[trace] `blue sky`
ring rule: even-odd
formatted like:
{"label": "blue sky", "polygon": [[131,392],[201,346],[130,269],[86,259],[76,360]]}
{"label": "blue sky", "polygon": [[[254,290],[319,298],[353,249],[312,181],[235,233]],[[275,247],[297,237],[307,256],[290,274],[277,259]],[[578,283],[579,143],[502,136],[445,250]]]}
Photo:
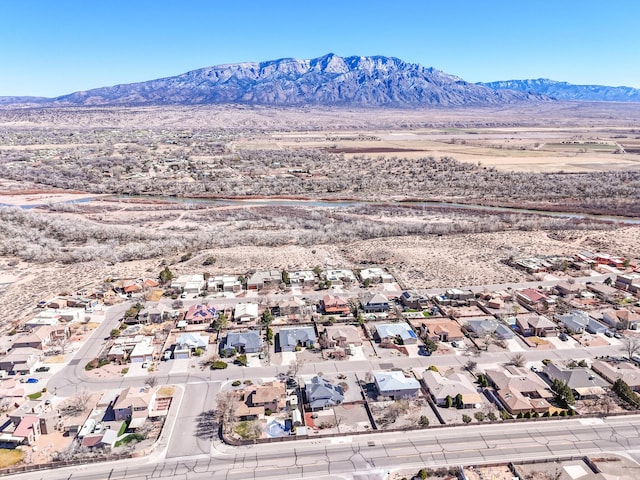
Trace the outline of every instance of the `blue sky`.
{"label": "blue sky", "polygon": [[626,85],[640,88],[640,3],[636,0],[604,1],[580,0],[491,1],[471,0],[299,0],[295,1],[213,0],[0,0],[0,95],[54,96],[97,87],[155,79],[217,64],[277,59],[282,57],[313,58],[331,52],[341,55],[386,55],[434,67],[472,82],[543,77],[580,84]]}

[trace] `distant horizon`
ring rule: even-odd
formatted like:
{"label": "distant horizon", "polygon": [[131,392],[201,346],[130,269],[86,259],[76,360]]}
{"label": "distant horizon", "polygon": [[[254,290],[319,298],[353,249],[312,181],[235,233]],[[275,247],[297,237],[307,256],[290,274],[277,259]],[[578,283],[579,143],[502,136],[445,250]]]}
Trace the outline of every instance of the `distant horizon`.
{"label": "distant horizon", "polygon": [[640,3],[621,0],[605,7],[594,0],[555,2],[551,0],[540,0],[528,6],[504,0],[481,1],[463,0],[456,2],[403,0],[392,5],[383,0],[324,1],[321,6],[285,0],[272,4],[251,0],[236,5],[198,0],[186,0],[178,4],[170,0],[113,0],[107,4],[71,0],[7,0],[0,3],[0,15],[4,21],[0,43],[7,47],[0,50],[0,96],[56,97],[79,91],[164,78],[215,65],[268,61],[283,58],[310,59],[332,52],[341,56],[391,56],[460,77],[470,83],[544,78],[579,85],[598,85],[640,88],[640,65],[632,59],[637,56],[636,18],[640,17]]}
{"label": "distant horizon", "polygon": [[[120,82],[113,84],[96,86],[65,92],[58,95],[49,96],[28,94],[24,95],[4,95],[0,94],[0,97],[23,97],[46,98],[54,98],[77,92],[81,92],[86,91],[103,88],[107,88],[119,85],[125,85],[139,83],[177,76],[202,69],[228,65],[253,63],[257,64],[274,61],[290,59],[295,60],[311,60],[333,54],[343,58],[354,57],[358,56],[365,57],[382,57],[397,58],[404,61],[406,60],[394,55],[339,55],[332,52],[328,52],[317,57],[295,58],[290,56],[252,61],[227,62],[213,65],[208,65],[166,76],[149,78],[142,80],[127,82]],[[426,68],[433,68],[442,71],[446,74],[452,75],[470,83],[481,83],[519,81],[529,81],[544,80],[575,85],[600,85],[610,87],[619,87],[638,88],[627,85],[607,85],[591,83],[577,84],[572,83],[565,80],[541,77],[521,78],[507,78],[484,81],[472,82],[454,73],[445,71],[433,65],[426,65],[418,64]],[[418,63],[416,62],[406,62],[409,63]]]}

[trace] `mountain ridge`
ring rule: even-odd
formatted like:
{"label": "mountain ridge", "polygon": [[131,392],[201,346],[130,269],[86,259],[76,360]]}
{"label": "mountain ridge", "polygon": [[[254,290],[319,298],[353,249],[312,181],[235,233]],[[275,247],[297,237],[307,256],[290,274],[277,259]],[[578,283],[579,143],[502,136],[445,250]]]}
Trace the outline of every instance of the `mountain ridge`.
{"label": "mountain ridge", "polygon": [[[112,106],[233,104],[283,106],[299,106],[310,105],[364,107],[391,107],[410,108],[432,106],[466,106],[501,105],[528,102],[550,101],[548,96],[519,91],[495,90],[469,82],[431,67],[406,62],[396,57],[377,56],[359,56],[341,57],[331,53],[318,58],[302,60],[287,58],[257,62],[234,63],[201,68],[178,75],[142,82],[117,85],[76,92],[49,99],[30,98],[33,103],[45,106]],[[2,105],[11,103],[5,96]]]}
{"label": "mountain ridge", "polygon": [[536,79],[514,80],[487,82],[478,82],[477,85],[485,86],[497,91],[504,90],[513,90],[545,95],[558,100],[579,101],[600,101],[623,102],[640,102],[640,89],[624,86],[584,85],[573,84],[566,82],[542,78]]}

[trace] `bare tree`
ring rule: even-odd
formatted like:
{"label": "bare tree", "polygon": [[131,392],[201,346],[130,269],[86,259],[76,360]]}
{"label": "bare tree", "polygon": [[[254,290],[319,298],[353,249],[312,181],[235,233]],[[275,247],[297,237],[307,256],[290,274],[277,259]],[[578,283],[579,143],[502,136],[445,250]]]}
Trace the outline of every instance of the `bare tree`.
{"label": "bare tree", "polygon": [[473,374],[475,371],[477,367],[477,362],[476,362],[472,360],[468,360],[463,367],[471,373]]}
{"label": "bare tree", "polygon": [[222,426],[224,430],[228,432],[231,431],[235,418],[236,402],[236,397],[233,392],[220,392],[216,398],[216,407],[213,413],[214,420],[217,424]]}
{"label": "bare tree", "polygon": [[153,389],[158,384],[158,380],[156,376],[154,375],[150,376],[148,376],[145,380],[145,385]]}
{"label": "bare tree", "polygon": [[75,396],[65,402],[59,410],[61,415],[67,417],[73,417],[83,412],[87,409],[91,396],[88,392],[81,392]]}
{"label": "bare tree", "polygon": [[509,358],[509,360],[508,364],[511,365],[518,367],[523,367],[526,361],[526,360],[525,356],[521,353],[516,353]]}
{"label": "bare tree", "polygon": [[296,359],[290,363],[289,367],[287,371],[287,375],[290,377],[295,377],[299,374],[298,373],[303,366],[305,362],[304,359]]}
{"label": "bare tree", "polygon": [[630,360],[640,352],[640,338],[627,336],[622,339],[622,345],[621,347],[624,353],[625,353]]}

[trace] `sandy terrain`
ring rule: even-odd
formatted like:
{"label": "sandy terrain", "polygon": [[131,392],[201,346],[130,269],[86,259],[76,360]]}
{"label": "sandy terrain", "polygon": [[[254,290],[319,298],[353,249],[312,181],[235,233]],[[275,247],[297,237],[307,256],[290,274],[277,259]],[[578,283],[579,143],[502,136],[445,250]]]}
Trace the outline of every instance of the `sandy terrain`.
{"label": "sandy terrain", "polygon": [[[363,264],[379,263],[388,266],[404,286],[420,288],[462,286],[501,283],[528,279],[525,274],[500,262],[510,255],[525,256],[574,254],[585,249],[620,252],[640,258],[640,245],[637,241],[640,235],[640,227],[627,227],[611,232],[553,232],[551,236],[545,232],[509,232],[419,237],[400,237],[365,240],[342,245],[259,247],[246,246],[202,251],[189,261],[172,265],[174,273],[191,273],[206,270],[213,274],[222,273],[234,273],[243,274],[252,269],[296,269],[316,266],[351,267]],[[0,275],[16,280],[0,289],[0,317],[13,321],[31,314],[38,300],[62,293],[73,292],[82,287],[111,278],[127,278],[156,277],[161,269],[160,258],[109,265],[105,262],[91,262],[62,265],[54,263],[42,264],[21,262],[9,267],[6,259],[0,262]],[[202,260],[211,255],[217,259],[213,267],[202,267]]]}

